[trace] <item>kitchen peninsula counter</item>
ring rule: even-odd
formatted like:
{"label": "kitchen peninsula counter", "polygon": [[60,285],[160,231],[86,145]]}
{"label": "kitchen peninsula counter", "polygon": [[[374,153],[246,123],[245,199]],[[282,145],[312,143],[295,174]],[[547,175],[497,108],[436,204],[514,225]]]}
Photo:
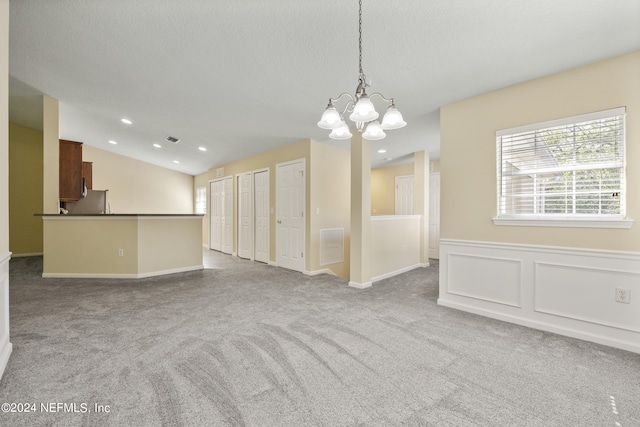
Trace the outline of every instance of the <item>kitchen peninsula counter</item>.
{"label": "kitchen peninsula counter", "polygon": [[140,278],[203,269],[202,256],[202,214],[37,214],[43,218],[43,277],[114,278]]}

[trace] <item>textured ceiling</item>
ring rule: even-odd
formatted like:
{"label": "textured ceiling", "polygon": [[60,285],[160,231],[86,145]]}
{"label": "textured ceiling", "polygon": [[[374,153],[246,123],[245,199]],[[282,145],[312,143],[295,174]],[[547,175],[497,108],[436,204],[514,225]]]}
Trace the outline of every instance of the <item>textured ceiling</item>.
{"label": "textured ceiling", "polygon": [[[328,140],[328,132],[315,126],[329,98],[356,89],[358,74],[358,5],[356,0],[11,0],[10,5],[10,120],[32,127],[38,123],[38,96],[43,93],[60,100],[60,136],[191,174],[202,173],[211,167],[307,138],[347,147],[347,143]],[[399,1],[363,0],[363,66],[375,92],[394,97],[409,126],[387,133],[387,139],[372,142],[374,166],[385,164],[384,158],[405,159],[418,150],[429,150],[437,159],[439,151],[438,109],[441,105],[516,83],[640,49],[640,0],[405,0]],[[182,139],[178,145],[163,141],[167,134]],[[133,125],[121,124],[121,117],[131,118]],[[153,148],[153,142],[162,143],[163,149]],[[383,156],[376,151],[382,147],[388,150]],[[205,154],[197,149],[200,145],[209,149]]]}

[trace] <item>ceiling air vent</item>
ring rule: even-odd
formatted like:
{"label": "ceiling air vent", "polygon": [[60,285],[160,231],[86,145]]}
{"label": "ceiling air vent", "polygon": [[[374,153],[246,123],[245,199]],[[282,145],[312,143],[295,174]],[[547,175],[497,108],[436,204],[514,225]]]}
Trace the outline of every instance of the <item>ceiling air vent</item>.
{"label": "ceiling air vent", "polygon": [[177,144],[180,140],[181,139],[170,136],[167,136],[166,139],[167,141]]}

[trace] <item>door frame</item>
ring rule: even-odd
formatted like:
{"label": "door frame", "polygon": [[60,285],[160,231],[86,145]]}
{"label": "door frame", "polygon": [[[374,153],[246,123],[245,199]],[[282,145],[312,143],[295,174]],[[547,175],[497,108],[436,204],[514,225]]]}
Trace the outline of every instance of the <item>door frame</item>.
{"label": "door frame", "polygon": [[307,258],[306,247],[307,219],[306,204],[307,200],[306,189],[307,180],[306,163],[306,159],[305,157],[280,163],[277,163],[275,167],[276,171],[276,181],[275,185],[276,189],[276,210],[275,214],[276,226],[276,252],[275,265],[279,267],[280,247],[279,243],[280,238],[277,223],[279,217],[280,195],[278,183],[279,183],[278,175],[279,173],[280,167],[291,165],[298,163],[302,164],[303,179],[302,192],[302,210],[303,208],[302,214],[303,222],[302,220],[301,245],[303,249],[302,266],[301,270],[292,270],[295,271],[299,271],[304,273],[306,270],[306,262]]}
{"label": "door frame", "polygon": [[256,229],[257,231],[256,222],[256,196],[255,175],[261,173],[267,173],[267,181],[266,193],[267,207],[266,205],[267,213],[266,233],[267,235],[267,250],[266,254],[267,260],[265,261],[267,264],[271,263],[270,255],[271,237],[270,233],[271,227],[271,214],[270,193],[271,195],[270,187],[271,183],[270,168],[266,167],[267,168],[257,169],[252,172],[253,205],[253,235],[254,239],[253,252],[253,256],[255,261],[256,245]]}
{"label": "door frame", "polygon": [[[250,171],[248,172],[242,172],[235,175],[236,179],[236,189],[235,193],[236,199],[236,214],[234,219],[236,224],[236,256],[240,258],[254,260],[254,234],[253,236],[254,222],[253,189],[253,176]],[[241,239],[241,189],[241,177],[249,175],[249,197],[251,201],[250,211],[249,213],[251,246],[250,255],[248,258],[243,257],[240,255]]]}

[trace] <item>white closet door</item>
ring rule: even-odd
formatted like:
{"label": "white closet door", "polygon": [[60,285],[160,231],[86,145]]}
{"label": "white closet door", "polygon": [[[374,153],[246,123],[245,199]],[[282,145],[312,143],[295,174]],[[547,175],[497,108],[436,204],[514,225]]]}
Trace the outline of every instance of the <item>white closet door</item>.
{"label": "white closet door", "polygon": [[238,256],[244,258],[251,259],[253,255],[252,210],[252,192],[251,179],[252,175],[250,172],[238,175]]}
{"label": "white closet door", "polygon": [[221,251],[222,225],[222,205],[223,201],[222,194],[222,181],[212,181],[210,185],[210,243],[209,247],[213,250]]}
{"label": "white closet door", "polygon": [[305,220],[304,216],[305,198],[305,180],[304,176],[305,170],[304,159],[294,162],[278,165],[276,171],[277,195],[277,262],[278,266],[302,272],[304,267]]}
{"label": "white closet door", "polygon": [[254,260],[267,263],[269,262],[269,247],[270,243],[269,228],[269,170],[254,172],[254,203],[255,225]]}

